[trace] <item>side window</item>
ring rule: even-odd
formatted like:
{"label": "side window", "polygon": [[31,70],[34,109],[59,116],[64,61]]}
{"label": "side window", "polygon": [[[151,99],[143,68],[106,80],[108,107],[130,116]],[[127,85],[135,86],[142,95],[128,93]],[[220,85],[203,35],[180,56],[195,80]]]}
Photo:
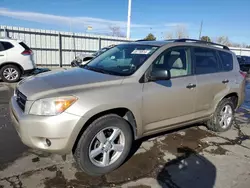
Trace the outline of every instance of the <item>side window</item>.
{"label": "side window", "polygon": [[249,64],[250,62],[250,57],[248,57],[250,56],[246,57],[246,63]]}
{"label": "side window", "polygon": [[1,41],[0,44],[0,52],[3,51],[4,51],[4,48]]}
{"label": "side window", "polygon": [[173,47],[175,48],[168,49],[160,55],[158,57],[154,62],[152,66],[152,70],[157,69],[170,70],[171,76],[172,77],[186,76],[191,74],[192,73],[191,68],[190,53],[190,49],[186,47]]}
{"label": "side window", "polygon": [[211,49],[205,48],[194,48],[195,67],[195,73],[198,74],[207,74],[219,72],[221,71],[220,64],[216,54],[216,51]]}
{"label": "side window", "polygon": [[219,54],[222,62],[222,67],[224,71],[229,71],[233,70],[233,58],[232,54],[226,52],[220,51],[219,50]]}
{"label": "side window", "polygon": [[4,50],[6,50],[10,49],[14,47],[11,43],[7,42],[1,42],[2,46],[3,46]]}

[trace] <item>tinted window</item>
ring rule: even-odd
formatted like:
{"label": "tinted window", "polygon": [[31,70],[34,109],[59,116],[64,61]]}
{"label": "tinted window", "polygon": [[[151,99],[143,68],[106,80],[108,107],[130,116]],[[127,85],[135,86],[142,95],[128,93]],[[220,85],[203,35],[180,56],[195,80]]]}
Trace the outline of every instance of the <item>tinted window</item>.
{"label": "tinted window", "polygon": [[203,48],[194,48],[194,55],[196,64],[195,65],[195,73],[198,74],[206,74],[219,72],[221,70],[219,61],[218,60],[216,53],[216,51],[211,49]]}
{"label": "tinted window", "polygon": [[246,63],[250,63],[250,57],[246,57],[246,59],[245,57],[246,61],[245,59]]}
{"label": "tinted window", "polygon": [[233,68],[233,58],[232,54],[225,52],[219,51],[219,53],[222,63],[222,67],[224,71],[231,71]]}
{"label": "tinted window", "polygon": [[97,56],[108,50],[110,48],[103,48],[99,50],[93,54],[93,56]]}
{"label": "tinted window", "polygon": [[244,64],[244,59],[240,57],[237,57],[237,59],[239,63],[240,64]]}
{"label": "tinted window", "polygon": [[19,44],[26,50],[30,50],[30,49],[25,43],[21,42]]}
{"label": "tinted window", "polygon": [[190,51],[188,48],[182,47],[177,47],[175,48],[169,49],[162,53],[155,61],[152,68],[153,70],[156,69],[170,70],[171,76],[172,77],[184,76],[192,74],[191,73],[191,63],[189,60],[190,55]]}
{"label": "tinted window", "polygon": [[4,49],[5,50],[6,50],[10,49],[14,47],[11,43],[7,42],[3,42],[3,40],[1,43]]}
{"label": "tinted window", "polygon": [[4,51],[4,49],[0,41],[0,51]]}

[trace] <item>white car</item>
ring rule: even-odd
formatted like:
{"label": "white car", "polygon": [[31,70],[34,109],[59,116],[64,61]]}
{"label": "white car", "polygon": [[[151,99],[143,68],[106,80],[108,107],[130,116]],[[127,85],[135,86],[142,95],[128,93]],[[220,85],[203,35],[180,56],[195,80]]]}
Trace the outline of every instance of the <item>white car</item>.
{"label": "white car", "polygon": [[87,54],[81,53],[77,55],[75,59],[71,62],[71,67],[75,67],[80,65],[84,65],[86,64],[95,57],[99,56],[101,54],[106,51],[115,46],[116,45],[111,45],[107,47],[105,47],[99,50],[92,54]]}
{"label": "white car", "polygon": [[33,53],[32,51],[23,41],[11,39],[0,39],[0,77],[4,82],[8,82],[11,83],[19,81],[20,77],[27,73],[29,73],[33,71],[36,67],[36,66],[33,59]]}

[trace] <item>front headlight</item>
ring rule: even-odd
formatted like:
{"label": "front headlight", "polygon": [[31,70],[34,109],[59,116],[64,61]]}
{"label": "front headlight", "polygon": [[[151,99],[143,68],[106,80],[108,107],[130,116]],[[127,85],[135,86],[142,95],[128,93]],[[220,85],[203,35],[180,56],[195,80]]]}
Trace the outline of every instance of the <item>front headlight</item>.
{"label": "front headlight", "polygon": [[57,115],[63,112],[71,106],[77,99],[76,97],[71,96],[68,96],[64,97],[50,98],[42,99],[38,100],[33,103],[29,112],[29,114],[35,115],[48,116],[52,116]]}

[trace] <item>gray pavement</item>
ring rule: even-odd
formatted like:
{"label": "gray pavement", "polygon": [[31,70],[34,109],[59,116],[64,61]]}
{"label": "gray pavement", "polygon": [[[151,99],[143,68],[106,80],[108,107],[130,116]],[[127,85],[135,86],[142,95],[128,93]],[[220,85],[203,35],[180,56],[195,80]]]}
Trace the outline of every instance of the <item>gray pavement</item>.
{"label": "gray pavement", "polygon": [[203,125],[197,125],[174,131],[164,133],[155,137],[148,137],[141,141],[134,143],[130,159],[122,166],[114,172],[101,177],[90,177],[83,173],[77,170],[73,160],[72,155],[63,156],[45,153],[28,148],[21,143],[9,119],[8,106],[9,99],[13,92],[14,85],[5,84],[0,82],[0,188],[54,188],[58,188],[113,187],[136,188],[155,188],[159,187],[170,188],[210,188],[214,187],[219,188],[250,188],[250,182],[250,83],[246,88],[247,93],[245,102],[236,114],[236,120],[233,129],[227,132],[219,134],[215,134],[209,131]]}

